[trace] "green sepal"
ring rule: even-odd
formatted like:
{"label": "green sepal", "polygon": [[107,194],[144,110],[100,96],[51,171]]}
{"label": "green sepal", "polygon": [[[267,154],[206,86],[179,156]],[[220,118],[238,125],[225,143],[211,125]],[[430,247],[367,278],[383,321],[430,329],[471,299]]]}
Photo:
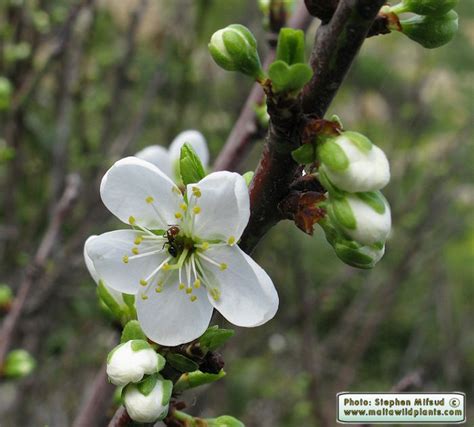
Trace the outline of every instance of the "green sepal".
{"label": "green sepal", "polygon": [[173,382],[169,380],[161,380],[162,384],[163,391],[162,398],[162,402],[161,402],[163,406],[168,404],[171,398],[173,390]]}
{"label": "green sepal", "polygon": [[209,427],[245,427],[245,425],[240,421],[234,417],[226,415],[225,415],[215,418],[206,420],[208,424],[206,425]]}
{"label": "green sepal", "polygon": [[191,372],[196,371],[199,367],[197,363],[183,355],[176,353],[170,353],[166,355],[166,360],[172,367],[180,372]]}
{"label": "green sepal", "polygon": [[319,168],[318,173],[318,178],[323,187],[326,189],[333,199],[336,198],[342,198],[345,196],[345,192],[344,192],[336,187],[332,183],[329,178],[326,174],[324,170],[324,165]]}
{"label": "green sepal", "polygon": [[145,350],[152,349],[151,345],[147,342],[143,340],[131,340],[131,347],[132,351],[137,352],[143,350]]}
{"label": "green sepal", "polygon": [[136,318],[135,297],[134,295],[133,295],[122,293],[122,297],[124,302],[128,308],[129,309],[130,317],[132,318]]}
{"label": "green sepal", "polygon": [[136,384],[137,388],[140,392],[142,395],[147,396],[151,393],[155,386],[158,380],[158,376],[156,375],[148,375],[150,376],[146,376],[143,380]]}
{"label": "green sepal", "polygon": [[356,193],[354,194],[366,204],[370,206],[374,211],[381,215],[385,213],[387,203],[388,203],[383,195],[380,191],[374,191],[370,192],[365,192]]}
{"label": "green sepal", "polygon": [[458,16],[456,12],[452,10],[445,14],[440,16],[415,16],[409,19],[400,21],[402,32],[411,39],[426,48],[430,49],[439,47],[444,45],[451,41],[458,29]]}
{"label": "green sepal", "polygon": [[131,340],[140,340],[147,341],[147,337],[142,330],[138,321],[136,320],[132,320],[127,323],[123,329],[121,337],[121,343],[127,342]]}
{"label": "green sepal", "polygon": [[248,171],[242,175],[246,183],[246,184],[248,188],[253,178],[254,174],[254,172],[252,171]]}
{"label": "green sepal", "polygon": [[215,325],[210,327],[209,327],[199,339],[200,347],[205,351],[212,351],[220,347],[231,338],[235,334],[234,330],[228,329],[222,329]]}
{"label": "green sepal", "polygon": [[196,153],[190,144],[186,143],[181,147],[179,166],[179,170],[182,181],[184,185],[198,182],[205,177],[205,171],[201,161]]}
{"label": "green sepal", "polygon": [[110,363],[111,359],[113,355],[117,350],[125,345],[125,343],[126,342],[122,343],[113,348],[108,354],[107,357],[107,363]]}
{"label": "green sepal", "polygon": [[316,159],[316,152],[314,144],[304,144],[291,152],[292,157],[297,163],[302,164],[307,164],[314,163]]}
{"label": "green sepal", "polygon": [[360,133],[352,131],[344,131],[340,137],[345,137],[349,139],[352,143],[354,145],[361,151],[366,153],[372,150],[373,146],[373,143],[364,135]]}
{"label": "green sepal", "polygon": [[109,292],[107,288],[104,284],[102,280],[99,280],[97,288],[97,293],[99,298],[110,311],[116,319],[121,319],[124,313],[122,308]]}
{"label": "green sepal", "polygon": [[280,60],[290,65],[305,62],[305,38],[304,33],[302,30],[290,28],[282,28],[279,33],[276,55],[276,60]]}
{"label": "green sepal", "polygon": [[193,372],[184,373],[177,382],[174,387],[175,392],[181,392],[188,389],[197,387],[203,385],[212,383],[224,377],[226,374],[224,370],[222,370],[217,374],[205,373],[198,370]]}
{"label": "green sepal", "polygon": [[268,71],[269,77],[272,82],[272,88],[274,92],[288,92],[290,93],[297,92],[302,89],[305,84],[311,79],[313,72],[311,68],[307,64],[301,63],[290,65],[281,60],[277,60],[271,64]]}
{"label": "green sepal", "polygon": [[335,226],[340,225],[347,229],[357,229],[357,223],[354,215],[349,203],[346,198],[335,198],[330,200],[328,213],[332,221]]}
{"label": "green sepal", "polygon": [[359,248],[355,248],[350,245],[347,245],[343,243],[337,243],[333,246],[336,254],[343,262],[353,267],[364,269],[372,269],[375,265],[374,259],[368,255],[360,251]]}
{"label": "green sepal", "polygon": [[429,15],[436,16],[443,15],[447,13],[457,5],[458,0],[403,0],[402,2],[396,5],[389,10],[397,14],[407,12],[411,12],[420,15]]}
{"label": "green sepal", "polygon": [[317,152],[320,162],[330,169],[337,171],[342,171],[346,170],[349,166],[349,160],[346,155],[343,149],[339,145],[334,142],[334,139],[330,138],[332,139],[328,139],[323,144],[318,144],[317,148]]}

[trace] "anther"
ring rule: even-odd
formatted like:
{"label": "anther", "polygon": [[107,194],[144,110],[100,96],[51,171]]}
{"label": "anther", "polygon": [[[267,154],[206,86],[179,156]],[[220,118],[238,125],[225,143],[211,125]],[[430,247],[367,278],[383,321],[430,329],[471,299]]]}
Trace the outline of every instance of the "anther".
{"label": "anther", "polygon": [[201,208],[199,206],[195,206],[193,207],[193,211],[195,214],[199,214],[201,212]]}
{"label": "anther", "polygon": [[141,236],[137,236],[134,241],[135,246],[136,245],[138,245],[143,241],[143,237]]}
{"label": "anther", "polygon": [[228,267],[229,266],[225,263],[221,263],[219,266],[219,267],[221,271],[225,271]]}
{"label": "anther", "polygon": [[136,221],[135,217],[131,216],[130,216],[128,220],[130,225],[134,225]]}
{"label": "anther", "polygon": [[175,218],[177,219],[181,219],[182,218],[182,214],[180,212],[176,212],[175,214]]}
{"label": "anther", "polygon": [[133,254],[138,255],[139,253],[139,251],[137,247],[133,247],[131,251],[132,251]]}
{"label": "anther", "polygon": [[141,286],[145,286],[149,283],[145,280],[143,279],[141,279],[139,283],[140,283]]}
{"label": "anther", "polygon": [[152,196],[149,196],[145,198],[146,203],[149,204],[153,203],[154,199]]}
{"label": "anther", "polygon": [[194,196],[198,198],[201,197],[201,192],[199,188],[194,186],[193,188],[192,186],[192,191]]}
{"label": "anther", "polygon": [[187,294],[191,294],[193,290],[191,289],[193,288],[187,288],[186,291]]}
{"label": "anther", "polygon": [[179,285],[179,289],[182,290],[185,288],[185,287],[184,283],[180,283]]}
{"label": "anther", "polygon": [[196,295],[193,295],[190,297],[190,301],[193,302],[197,300],[197,296]]}
{"label": "anther", "polygon": [[147,300],[148,298],[148,296],[144,294],[141,294],[142,301],[143,300]]}
{"label": "anther", "polygon": [[165,263],[162,268],[163,271],[168,271],[170,269],[170,265],[167,263]]}
{"label": "anther", "polygon": [[236,240],[234,236],[230,236],[228,239],[227,243],[231,246],[234,245]]}
{"label": "anther", "polygon": [[193,286],[197,289],[199,289],[201,287],[201,283],[199,279],[196,279],[193,284]]}
{"label": "anther", "polygon": [[161,293],[163,289],[161,287],[157,287],[155,290],[156,293]]}
{"label": "anther", "polygon": [[127,264],[129,261],[129,257],[126,255],[125,254],[122,258],[123,263]]}
{"label": "anther", "polygon": [[184,211],[188,210],[187,209],[187,205],[184,203],[183,202],[180,206],[180,208]]}
{"label": "anther", "polygon": [[209,243],[207,242],[203,242],[201,246],[201,249],[205,251],[206,250],[209,248]]}

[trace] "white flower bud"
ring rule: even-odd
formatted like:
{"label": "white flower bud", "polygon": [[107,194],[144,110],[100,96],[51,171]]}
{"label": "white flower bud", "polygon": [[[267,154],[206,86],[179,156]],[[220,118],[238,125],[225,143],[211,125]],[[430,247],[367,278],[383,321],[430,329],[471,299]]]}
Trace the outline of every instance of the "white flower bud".
{"label": "white flower bud", "polygon": [[144,423],[151,423],[163,418],[167,415],[170,397],[171,397],[172,385],[171,381],[158,379],[156,381],[150,377],[151,384],[143,385],[131,384],[126,387],[123,394],[124,405],[128,414],[134,421]]}
{"label": "white flower bud", "polygon": [[387,185],[390,179],[390,170],[388,161],[383,151],[364,136],[358,133],[346,131],[341,135],[335,138],[331,138],[322,143],[318,148],[318,155],[321,162],[320,170],[324,172],[328,178],[335,187],[348,192],[359,192],[379,190]]}
{"label": "white flower bud", "polygon": [[118,386],[123,386],[129,383],[134,383],[142,380],[145,374],[152,374],[157,372],[164,367],[164,359],[154,351],[147,342],[140,340],[131,340],[117,346],[110,352],[107,361],[107,374],[111,382]]}
{"label": "white flower bud", "polygon": [[330,197],[328,207],[328,213],[333,224],[337,229],[349,239],[354,240],[362,245],[371,245],[385,242],[391,228],[391,215],[390,208],[387,201],[380,192],[368,192],[364,193],[347,194],[339,197]]}

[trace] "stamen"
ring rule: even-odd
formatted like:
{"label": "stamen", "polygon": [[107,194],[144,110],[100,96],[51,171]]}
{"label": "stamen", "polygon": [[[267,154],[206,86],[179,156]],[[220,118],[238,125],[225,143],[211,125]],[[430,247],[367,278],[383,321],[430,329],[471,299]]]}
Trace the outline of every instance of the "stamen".
{"label": "stamen", "polygon": [[219,267],[221,271],[225,271],[228,267],[229,266],[225,263],[221,263]]}
{"label": "stamen", "polygon": [[196,295],[193,295],[190,297],[190,301],[193,302],[197,300],[197,296]]}
{"label": "stamen", "polygon": [[154,198],[151,196],[149,196],[145,198],[146,203],[149,204],[150,204],[154,202]]}
{"label": "stamen", "polygon": [[129,257],[126,255],[125,254],[122,258],[123,263],[127,264],[129,261]]}
{"label": "stamen", "polygon": [[130,216],[128,220],[130,225],[134,225],[136,221],[136,219],[132,216]]}
{"label": "stamen", "polygon": [[199,252],[197,252],[197,255],[205,260],[219,268],[219,269],[223,271],[224,270],[227,268],[227,264],[223,263],[219,263],[212,259],[206,256]]}
{"label": "stamen", "polygon": [[187,294],[191,294],[193,290],[192,288],[188,287],[187,289],[186,287],[186,292]]}
{"label": "stamen", "polygon": [[142,286],[146,286],[148,283],[146,280],[142,279],[140,281],[140,285]]}
{"label": "stamen", "polygon": [[163,289],[161,288],[163,287],[157,287],[155,290],[156,293],[161,293]]}
{"label": "stamen", "polygon": [[195,244],[194,246],[203,250],[204,251],[208,249],[209,248],[209,244],[208,242],[204,242],[201,244]]}
{"label": "stamen", "polygon": [[219,289],[217,288],[212,288],[209,292],[212,298],[216,301],[218,301],[220,299],[221,293]]}
{"label": "stamen", "polygon": [[137,247],[133,247],[131,251],[136,255],[140,254],[139,253],[139,251]]}
{"label": "stamen", "polygon": [[127,255],[127,261],[124,260],[125,263],[128,263],[129,260],[132,260],[152,255],[163,252],[164,249],[163,248],[159,248],[159,249],[148,252],[146,252],[139,254],[138,253],[138,249],[136,252],[132,249],[132,253],[133,252],[138,254],[129,257]]}
{"label": "stamen", "polygon": [[144,279],[147,282],[149,282],[168,262],[171,258],[171,256],[164,261],[154,270],[150,274],[149,276]]}
{"label": "stamen", "polygon": [[183,216],[180,212],[176,212],[175,214],[175,218],[178,219],[182,219]]}
{"label": "stamen", "polygon": [[193,209],[193,211],[196,215],[200,213],[201,212],[201,208],[198,206],[194,206]]}
{"label": "stamen", "polygon": [[198,198],[202,196],[201,192],[199,188],[195,186],[192,187],[192,192],[195,197]]}
{"label": "stamen", "polygon": [[235,244],[236,240],[234,236],[230,236],[227,241],[228,245],[232,246],[233,245]]}
{"label": "stamen", "polygon": [[134,241],[135,246],[136,245],[138,245],[143,241],[143,237],[141,236],[137,236]]}
{"label": "stamen", "polygon": [[143,300],[147,300],[148,298],[148,296],[144,293],[142,294],[141,295],[141,299]]}
{"label": "stamen", "polygon": [[180,283],[179,285],[179,289],[182,290],[186,287],[184,283]]}
{"label": "stamen", "polygon": [[184,211],[188,210],[187,209],[187,204],[183,203],[180,205],[180,208]]}
{"label": "stamen", "polygon": [[201,286],[201,281],[198,279],[197,278],[194,282],[194,284],[193,284],[196,289],[199,289]]}

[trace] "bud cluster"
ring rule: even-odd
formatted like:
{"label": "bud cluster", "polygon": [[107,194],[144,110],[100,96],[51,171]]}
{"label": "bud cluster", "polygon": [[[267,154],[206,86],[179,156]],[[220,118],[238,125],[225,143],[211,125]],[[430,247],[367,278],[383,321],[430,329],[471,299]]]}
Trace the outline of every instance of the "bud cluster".
{"label": "bud cluster", "polygon": [[385,243],[391,228],[391,214],[388,202],[379,190],[388,184],[390,177],[389,163],[383,151],[363,135],[356,132],[346,131],[337,136],[324,136],[319,138],[315,154],[319,163],[319,180],[328,191],[328,198],[323,207],[327,210],[327,216],[320,224],[324,230],[328,241],[333,247],[338,257],[346,263],[359,268],[372,268],[383,256]]}
{"label": "bud cluster", "polygon": [[457,0],[404,0],[391,8],[387,7],[387,12],[393,13],[397,16],[404,13],[410,13],[415,15],[405,19],[399,19],[399,22],[394,29],[400,31],[408,37],[426,48],[436,48],[446,44],[453,38],[458,29],[458,15],[453,9],[457,4]]}

